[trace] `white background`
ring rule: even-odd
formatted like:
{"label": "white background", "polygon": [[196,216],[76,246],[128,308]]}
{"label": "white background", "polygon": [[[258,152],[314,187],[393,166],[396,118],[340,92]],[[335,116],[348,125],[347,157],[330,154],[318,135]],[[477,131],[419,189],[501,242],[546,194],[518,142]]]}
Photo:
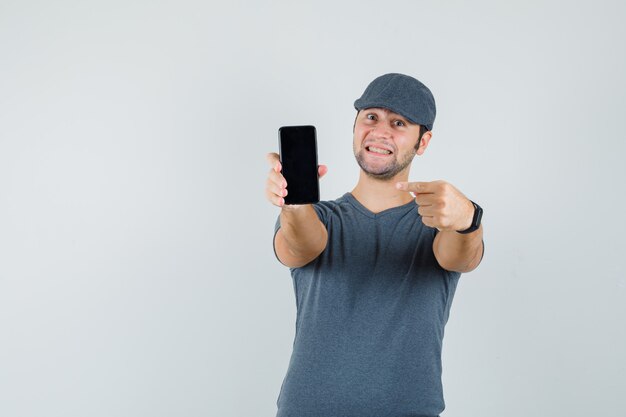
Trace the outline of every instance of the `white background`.
{"label": "white background", "polygon": [[265,201],[266,153],[277,149],[277,130],[280,125],[313,124],[318,127],[319,159],[330,167],[322,183],[322,198],[333,199],[354,187],[359,172],[351,151],[353,102],[373,78],[387,72],[404,72],[421,80],[433,90],[439,110],[427,153],[415,159],[411,180],[447,180],[484,207],[485,257],[479,269],[461,277],[444,342],[444,389],[447,408],[442,416],[622,416],[626,407],[626,301],[623,134],[626,99],[626,54],[624,50],[626,7],[622,1],[345,1],[321,2],[101,1],[0,1],[0,416],[33,416],[271,416],[288,363],[295,325],[295,304],[290,274],[274,258],[271,241],[277,209]]}

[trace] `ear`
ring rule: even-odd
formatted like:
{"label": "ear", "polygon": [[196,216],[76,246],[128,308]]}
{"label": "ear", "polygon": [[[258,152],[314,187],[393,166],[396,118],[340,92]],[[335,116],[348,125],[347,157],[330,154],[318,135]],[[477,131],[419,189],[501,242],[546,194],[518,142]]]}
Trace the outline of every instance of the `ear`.
{"label": "ear", "polygon": [[429,142],[432,137],[432,132],[430,131],[426,131],[422,136],[420,144],[416,152],[417,155],[422,155],[425,151],[428,146]]}

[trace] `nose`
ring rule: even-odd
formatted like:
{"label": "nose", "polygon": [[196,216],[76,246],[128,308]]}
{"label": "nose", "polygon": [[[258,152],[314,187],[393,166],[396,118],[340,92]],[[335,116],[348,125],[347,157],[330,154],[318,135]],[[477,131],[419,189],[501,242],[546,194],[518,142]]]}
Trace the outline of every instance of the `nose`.
{"label": "nose", "polygon": [[391,131],[387,125],[383,123],[376,123],[372,128],[371,133],[373,136],[381,138],[387,139],[391,137]]}

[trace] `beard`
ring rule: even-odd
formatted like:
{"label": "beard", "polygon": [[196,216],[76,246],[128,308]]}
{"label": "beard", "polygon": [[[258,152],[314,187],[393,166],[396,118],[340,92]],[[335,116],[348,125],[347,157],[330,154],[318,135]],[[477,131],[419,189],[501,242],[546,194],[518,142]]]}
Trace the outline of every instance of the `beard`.
{"label": "beard", "polygon": [[354,148],[354,155],[360,167],[369,177],[380,180],[390,180],[409,166],[415,156],[415,152],[408,152],[404,155],[398,156],[394,153],[394,158],[385,165],[383,166],[373,166],[367,163],[365,155],[366,149],[361,149],[358,151]]}

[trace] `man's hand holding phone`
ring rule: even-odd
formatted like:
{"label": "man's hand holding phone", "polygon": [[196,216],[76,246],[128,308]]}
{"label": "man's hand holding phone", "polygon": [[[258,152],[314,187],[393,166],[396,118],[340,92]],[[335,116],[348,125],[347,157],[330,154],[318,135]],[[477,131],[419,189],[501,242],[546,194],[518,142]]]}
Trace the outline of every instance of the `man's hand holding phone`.
{"label": "man's hand holding phone", "polygon": [[275,234],[274,247],[278,259],[285,265],[291,267],[299,267],[305,265],[317,257],[325,249],[328,239],[328,234],[324,224],[320,220],[312,205],[320,200],[319,178],[326,174],[327,166],[318,165],[317,158],[316,131],[314,126],[306,126],[284,126],[279,129],[279,154],[271,153],[267,156],[270,167],[266,187],[266,197],[273,204],[281,208],[280,227]]}
{"label": "man's hand holding phone", "polygon": [[[268,174],[266,185],[266,197],[271,204],[280,207],[285,207],[285,198],[288,193],[287,189],[288,185],[286,180],[282,174],[282,166],[280,162],[280,156],[276,153],[269,153],[267,156],[267,160],[271,168]],[[327,172],[327,165],[318,165],[318,174],[319,178],[323,177]]]}

